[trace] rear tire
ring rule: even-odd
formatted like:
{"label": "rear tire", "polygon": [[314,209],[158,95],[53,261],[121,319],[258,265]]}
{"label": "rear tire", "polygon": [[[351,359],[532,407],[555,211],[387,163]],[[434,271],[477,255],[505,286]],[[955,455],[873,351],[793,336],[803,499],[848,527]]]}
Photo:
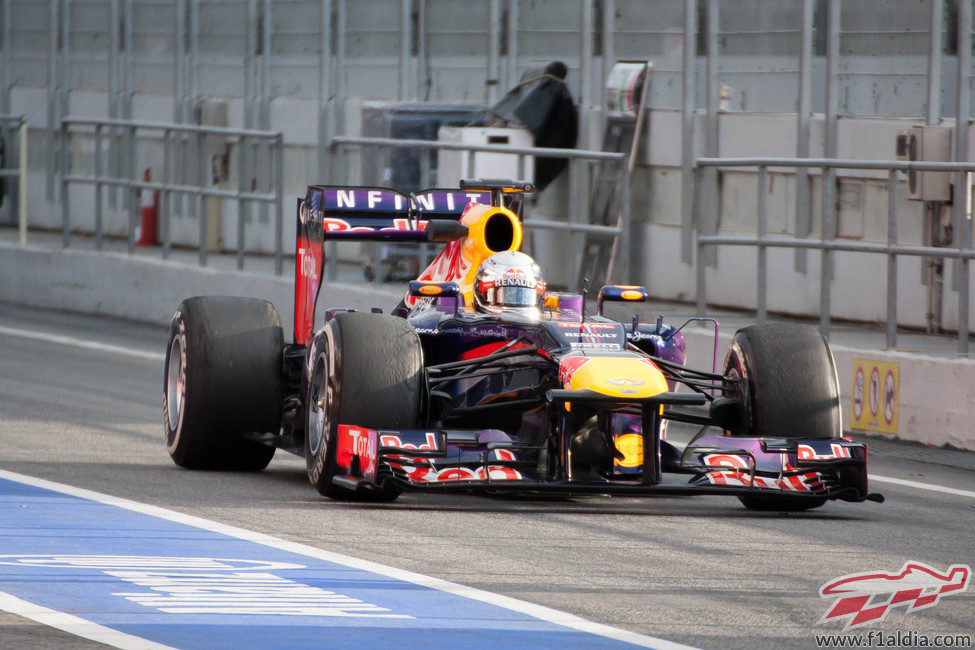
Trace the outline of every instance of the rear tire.
{"label": "rear tire", "polygon": [[[736,436],[796,439],[818,439],[840,437],[842,432],[842,415],[835,363],[825,340],[818,330],[810,326],[785,323],[773,323],[740,329],[733,338],[725,363],[724,375],[740,379],[738,398],[742,406],[742,419],[728,433]],[[762,511],[802,511],[822,506],[827,499],[796,500],[771,496],[745,496],[739,498],[747,509]]]}
{"label": "rear tire", "polygon": [[389,480],[380,491],[353,491],[333,484],[332,479],[336,475],[335,450],[338,424],[356,425],[372,429],[415,429],[422,426],[422,398],[425,385],[421,344],[415,330],[405,319],[381,314],[345,312],[337,314],[326,326],[323,350],[315,361],[306,397],[305,457],[309,479],[321,495],[336,499],[380,501],[393,501],[403,489]]}
{"label": "rear tire", "polygon": [[278,433],[281,427],[283,330],[280,317],[271,303],[254,299],[217,296],[193,297],[182,302],[173,317],[167,349],[164,380],[164,424],[168,451],[176,464],[189,469],[255,471],[265,469],[276,449],[241,437],[249,432]]}

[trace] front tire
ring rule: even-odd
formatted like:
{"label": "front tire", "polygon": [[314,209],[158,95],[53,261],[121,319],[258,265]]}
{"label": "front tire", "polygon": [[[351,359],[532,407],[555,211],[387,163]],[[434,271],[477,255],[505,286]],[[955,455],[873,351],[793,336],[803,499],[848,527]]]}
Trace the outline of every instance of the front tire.
{"label": "front tire", "polygon": [[[810,326],[786,323],[773,323],[741,329],[734,335],[725,363],[724,375],[738,380],[737,396],[742,407],[742,417],[728,432],[734,436],[798,439],[820,439],[838,437],[842,434],[842,414],[835,362],[825,340],[818,330]],[[758,511],[802,511],[822,506],[827,499],[798,500],[771,496],[739,496],[746,508]]]}
{"label": "front tire", "polygon": [[388,480],[379,491],[354,491],[332,484],[337,471],[335,459],[338,424],[350,424],[372,429],[415,429],[422,426],[422,397],[425,386],[422,351],[418,335],[406,319],[380,314],[344,312],[336,315],[324,328],[325,344],[314,364],[306,397],[305,457],[309,479],[321,495],[336,499],[392,501],[399,496],[401,487]]}
{"label": "front tire", "polygon": [[276,449],[244,438],[246,433],[278,433],[281,426],[283,329],[280,318],[272,304],[263,300],[217,296],[192,297],[181,303],[172,320],[166,357],[164,383],[164,425],[168,452],[176,464],[189,469],[255,471],[265,469]]}

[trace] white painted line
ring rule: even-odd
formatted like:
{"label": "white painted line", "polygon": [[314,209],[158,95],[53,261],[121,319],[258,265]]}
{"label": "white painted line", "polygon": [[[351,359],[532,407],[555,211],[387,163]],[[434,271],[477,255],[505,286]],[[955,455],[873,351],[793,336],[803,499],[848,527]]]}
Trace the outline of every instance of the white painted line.
{"label": "white painted line", "polygon": [[970,491],[936,485],[889,477],[870,474],[867,478],[871,481],[876,481],[932,491],[964,497],[975,498],[975,491]]}
{"label": "white painted line", "polygon": [[667,650],[684,650],[692,647],[590,621],[569,613],[521,600],[405,570],[321,549],[151,505],[4,470],[0,470],[0,478],[57,492],[117,507],[301,555],[361,570],[491,604],[496,606],[526,614],[535,618],[583,632],[632,644],[637,646]]}
{"label": "white painted line", "polygon": [[86,349],[101,351],[157,361],[165,360],[164,354],[123,347],[70,337],[10,328],[0,326],[0,334],[42,341]]}
{"label": "white painted line", "polygon": [[170,647],[108,628],[72,615],[43,607],[20,599],[0,591],[0,609],[29,619],[47,626],[62,630],[71,634],[117,648],[128,650],[172,650]]}

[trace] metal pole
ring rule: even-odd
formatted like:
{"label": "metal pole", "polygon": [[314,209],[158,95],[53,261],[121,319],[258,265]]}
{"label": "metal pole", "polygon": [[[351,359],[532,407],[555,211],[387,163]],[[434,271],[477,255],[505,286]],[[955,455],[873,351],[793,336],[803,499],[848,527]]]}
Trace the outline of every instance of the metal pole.
{"label": "metal pole", "polygon": [[[139,208],[140,202],[138,199],[139,190],[131,185],[127,188],[128,204],[128,219],[129,223],[128,242],[128,254],[134,254],[136,238],[135,235],[136,227],[139,222]],[[127,157],[128,177],[129,181],[133,183],[137,180],[137,172],[135,150],[134,144],[136,140],[136,127],[132,126],[126,130],[127,140],[129,144],[129,149]]]}
{"label": "metal pole", "polygon": [[[697,312],[697,316],[704,316],[706,312],[706,266],[703,262],[704,246],[699,239],[703,234],[699,228],[697,233],[696,252],[696,290]],[[694,204],[695,218],[696,223],[701,223],[703,204],[699,193]],[[697,167],[694,171],[694,180],[698,187],[702,186],[703,168]]]}
{"label": "metal pole", "polygon": [[60,161],[60,165],[61,185],[60,192],[62,215],[62,246],[67,249],[70,245],[70,202],[68,198],[68,182],[67,178],[70,171],[70,144],[68,140],[68,127],[66,123],[62,122],[60,132],[60,140],[62,143]]}
{"label": "metal pole", "polygon": [[95,184],[95,206],[94,210],[95,230],[95,246],[96,250],[101,250],[103,246],[103,219],[102,188],[101,179],[103,170],[102,151],[102,139],[103,133],[101,125],[96,125],[94,133],[94,159],[95,175],[96,179]]}
{"label": "metal pole", "polygon": [[241,136],[238,142],[240,152],[239,159],[238,197],[237,198],[238,210],[237,235],[236,266],[238,270],[242,270],[244,265],[245,213],[247,204],[242,194],[250,189],[247,184],[249,177],[249,170],[246,168],[250,158],[244,153],[249,149],[247,140],[245,136]]}
{"label": "metal pole", "polygon": [[929,0],[930,8],[929,43],[927,85],[927,109],[926,116],[928,125],[936,125],[940,122],[941,104],[942,33],[942,25],[944,10],[943,0]]}
{"label": "metal pole", "polygon": [[[957,38],[956,127],[954,133],[954,161],[968,161],[969,109],[969,74],[971,66],[972,26],[972,0],[963,0],[958,3]],[[956,246],[959,250],[971,248],[970,202],[971,198],[970,173],[963,172],[954,174],[955,198],[953,206],[953,230]],[[961,259],[954,265],[958,299],[958,355],[968,356],[969,326],[969,265],[967,259]],[[965,197],[960,195],[964,187]]]}
{"label": "metal pole", "polygon": [[486,83],[486,100],[488,104],[495,104],[499,98],[500,52],[500,33],[501,13],[500,0],[490,0],[489,10],[488,43],[487,54],[488,52]]}
{"label": "metal pole", "polygon": [[[890,350],[896,348],[897,328],[897,255],[890,252],[887,256],[887,306],[886,348]],[[899,208],[898,195],[898,174],[897,170],[890,170],[888,178],[888,221],[887,225],[888,237],[888,246],[895,246],[898,242],[898,212]]]}
{"label": "metal pole", "polygon": [[[162,224],[162,259],[168,259],[171,245],[171,191],[167,189],[160,193],[159,217]],[[172,132],[166,128],[163,132],[163,157],[162,182],[168,186],[173,179],[172,170]]]}
{"label": "metal pole", "polygon": [[615,0],[603,0],[603,12],[601,36],[602,41],[601,72],[601,79],[598,88],[596,105],[601,106],[603,103],[602,94],[615,61],[615,44],[614,40],[616,11],[615,10]]}
{"label": "metal pole", "polygon": [[[837,151],[838,94],[837,81],[841,8],[841,0],[836,0],[828,4],[827,37],[825,141],[825,158],[835,158]],[[822,179],[822,240],[832,240],[835,236],[835,214],[834,195],[836,180],[835,168],[824,167]],[[821,252],[820,303],[820,328],[823,335],[828,339],[830,326],[830,285],[832,277],[832,252],[825,249]]]}
{"label": "metal pole", "polygon": [[[707,94],[705,148],[707,157],[717,157],[719,152],[718,116],[720,92],[718,74],[718,58],[719,4],[718,0],[707,0],[707,57],[706,62]],[[699,227],[707,234],[717,233],[718,210],[718,168],[707,168],[704,186],[705,199],[703,221]],[[703,260],[698,260],[699,264],[703,262],[710,266],[717,266],[717,250],[711,247]]]}
{"label": "metal pole", "polygon": [[[584,116],[592,101],[592,74],[593,42],[592,38],[594,18],[592,0],[582,0],[582,9],[580,35],[580,58],[579,62],[580,76],[580,90],[579,107],[580,113]],[[588,131],[585,127],[585,120],[583,120],[583,128]]]}
{"label": "metal pole", "polygon": [[519,0],[508,0],[508,20],[506,25],[507,39],[507,58],[506,62],[507,70],[507,82],[508,86],[514,85],[519,78],[517,73],[518,65],[518,30],[519,8]]}
{"label": "metal pole", "polygon": [[185,94],[184,89],[185,84],[186,36],[185,32],[186,24],[186,0],[177,0],[174,9],[173,44],[173,121],[176,123],[183,122],[184,115],[182,100]]}
{"label": "metal pole", "polygon": [[[194,212],[198,217],[198,231],[199,235],[198,252],[198,265],[204,268],[207,264],[208,244],[208,222],[203,194],[198,194],[190,199]],[[201,170],[202,165],[199,160],[204,150],[205,137],[200,131],[193,137],[195,157],[197,161],[195,165],[197,185],[203,187],[203,176]]]}
{"label": "metal pole", "polygon": [[283,233],[284,181],[284,144],[283,135],[279,135],[275,140],[274,145],[275,157],[274,161],[275,173],[275,204],[274,208],[275,218],[275,272],[279,277],[283,272]]}
{"label": "metal pole", "polygon": [[688,264],[693,263],[694,243],[694,180],[695,176],[694,165],[695,152],[694,147],[694,113],[696,102],[695,91],[696,45],[697,5],[696,0],[684,0],[682,99],[681,172],[681,262]]}
{"label": "metal pole", "polygon": [[767,251],[764,241],[767,235],[767,226],[768,208],[767,201],[769,190],[768,168],[763,165],[758,167],[757,226],[759,242],[757,249],[757,321],[760,326],[767,321],[767,278],[768,274]]}
{"label": "metal pole", "polygon": [[331,74],[332,70],[332,0],[321,0],[320,17],[320,43],[319,72],[318,115],[318,182],[328,182],[329,156],[328,144],[331,135],[329,127],[327,103],[329,103],[329,94],[333,89]]}
{"label": "metal pole", "polygon": [[0,113],[10,114],[10,77],[9,73],[11,62],[10,46],[12,14],[11,0],[3,0],[0,10],[0,45],[3,45],[0,49]]}
{"label": "metal pole", "polygon": [[[812,74],[813,54],[814,0],[802,0],[802,18],[800,36],[799,82],[799,94],[797,110],[797,157],[804,158],[809,157],[810,119],[812,111]],[[803,238],[807,237],[810,231],[811,195],[810,177],[808,168],[797,168],[795,177],[796,187],[796,214],[795,231],[796,237]],[[798,272],[805,273],[807,269],[807,255],[805,250],[797,249],[794,254],[794,269]]]}
{"label": "metal pole", "polygon": [[50,10],[47,99],[47,157],[46,192],[49,197],[53,197],[55,193],[55,178],[59,161],[57,146],[59,135],[58,127],[59,117],[57,110],[57,95],[59,84],[59,58],[60,40],[62,23],[60,18],[60,0],[50,0],[49,9]]}
{"label": "metal pole", "polygon": [[410,59],[411,31],[411,0],[400,0],[400,43],[399,60],[398,99],[405,102],[409,97],[409,81]]}
{"label": "metal pole", "polygon": [[518,0],[508,0],[508,21],[505,25],[506,36],[505,39],[508,45],[508,56],[505,62],[506,68],[506,83],[509,88],[518,82]]}
{"label": "metal pole", "polygon": [[[633,243],[631,217],[631,172],[625,172],[622,179],[622,193],[620,211],[620,235],[617,239],[621,260],[620,269],[618,276],[625,283],[633,282],[630,274],[631,264],[631,247]],[[649,85],[649,77],[644,83]],[[638,148],[638,144],[634,144],[634,150]]]}
{"label": "metal pole", "polygon": [[18,144],[18,165],[19,169],[18,182],[18,208],[19,242],[22,247],[27,244],[27,198],[28,176],[28,126],[25,118],[20,122]]}

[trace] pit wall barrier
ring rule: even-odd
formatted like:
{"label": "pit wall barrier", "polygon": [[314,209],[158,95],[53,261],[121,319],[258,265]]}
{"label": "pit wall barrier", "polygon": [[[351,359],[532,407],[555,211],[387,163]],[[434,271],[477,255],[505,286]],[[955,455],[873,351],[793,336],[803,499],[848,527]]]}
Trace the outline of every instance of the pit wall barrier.
{"label": "pit wall barrier", "polygon": [[[181,299],[195,295],[239,295],[271,300],[280,312],[287,336],[292,330],[293,281],[287,272],[281,277],[263,273],[205,268],[120,253],[54,249],[36,245],[19,246],[12,242],[0,242],[0,302],[102,315],[167,325]],[[960,358],[953,359],[903,352],[874,350],[833,343],[831,347],[837,364],[845,424],[849,431],[855,359],[898,364],[897,434],[854,431],[854,436],[867,435],[896,438],[937,446],[949,445],[975,451],[975,360]],[[364,285],[329,283],[322,290],[319,313],[327,306],[352,307],[363,311],[378,306],[388,312],[402,297],[403,292]],[[712,364],[712,334],[708,331],[691,327],[685,329],[690,366],[706,368]],[[718,364],[723,360],[733,332],[726,328],[719,338]]]}

